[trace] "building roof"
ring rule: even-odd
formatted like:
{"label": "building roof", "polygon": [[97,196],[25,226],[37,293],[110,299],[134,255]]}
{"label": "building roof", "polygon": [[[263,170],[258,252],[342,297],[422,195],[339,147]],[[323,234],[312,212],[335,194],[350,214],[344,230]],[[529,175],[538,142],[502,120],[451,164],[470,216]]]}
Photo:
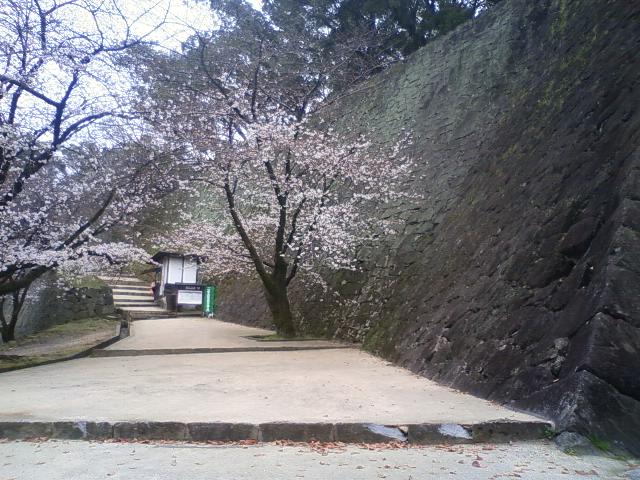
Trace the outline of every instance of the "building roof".
{"label": "building roof", "polygon": [[175,252],[159,251],[151,257],[153,261],[159,262],[165,257],[186,258],[193,259],[197,261],[197,262],[201,262],[201,257],[191,254],[184,254]]}

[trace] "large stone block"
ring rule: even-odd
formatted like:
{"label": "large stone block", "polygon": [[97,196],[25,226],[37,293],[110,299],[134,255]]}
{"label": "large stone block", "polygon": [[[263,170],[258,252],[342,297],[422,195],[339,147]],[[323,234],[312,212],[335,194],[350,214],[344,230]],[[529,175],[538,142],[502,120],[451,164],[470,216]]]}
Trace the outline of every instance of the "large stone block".
{"label": "large stone block", "polygon": [[586,370],[607,382],[623,394],[640,400],[640,329],[621,319],[614,318],[600,312],[590,321],[581,328],[571,342],[571,347],[563,367],[561,377],[571,375],[581,370]]}
{"label": "large stone block", "polygon": [[113,429],[113,437],[117,439],[140,440],[189,440],[187,424],[177,422],[119,422],[114,424]]}
{"label": "large stone block", "polygon": [[54,429],[53,423],[49,422],[0,422],[0,438],[4,438],[13,440],[18,439],[26,439],[47,438],[51,437]]}
{"label": "large stone block", "polygon": [[265,423],[259,425],[260,436],[259,440],[265,442],[270,442],[280,440],[299,441],[297,442],[319,441],[327,442],[335,440],[334,425],[329,423],[327,424],[314,423],[308,424],[277,422]]}
{"label": "large stone block", "polygon": [[189,423],[188,426],[189,439],[196,441],[230,441],[253,440],[258,440],[258,429],[257,425],[237,423]]}

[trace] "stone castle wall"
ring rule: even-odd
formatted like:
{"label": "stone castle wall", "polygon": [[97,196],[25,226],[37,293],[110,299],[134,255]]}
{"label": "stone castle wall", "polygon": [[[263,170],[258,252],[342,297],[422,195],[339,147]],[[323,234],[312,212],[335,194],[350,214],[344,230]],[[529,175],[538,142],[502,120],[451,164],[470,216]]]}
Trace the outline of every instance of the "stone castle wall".
{"label": "stone castle wall", "polygon": [[[407,61],[384,72],[342,102],[339,112],[344,122],[356,123],[378,138],[394,139],[403,127],[414,133],[412,153],[421,167],[411,186],[423,195],[420,205],[400,205],[382,215],[400,215],[408,220],[405,231],[385,245],[361,250],[362,272],[338,274],[327,279],[350,301],[347,309],[318,294],[294,293],[295,308],[305,329],[364,342],[366,348],[423,375],[473,393],[553,417],[561,428],[621,443],[640,454],[640,179],[640,66],[637,55],[640,44],[640,3],[617,0],[507,0],[485,15],[415,53]],[[224,319],[264,321],[268,313],[252,279],[222,288],[220,313]]]}
{"label": "stone castle wall", "polygon": [[24,305],[20,313],[15,333],[18,338],[35,333],[55,325],[89,318],[100,317],[114,313],[113,299],[111,289],[104,283],[97,281],[86,281],[75,286],[60,284],[54,273],[49,273],[35,281],[30,288]]}

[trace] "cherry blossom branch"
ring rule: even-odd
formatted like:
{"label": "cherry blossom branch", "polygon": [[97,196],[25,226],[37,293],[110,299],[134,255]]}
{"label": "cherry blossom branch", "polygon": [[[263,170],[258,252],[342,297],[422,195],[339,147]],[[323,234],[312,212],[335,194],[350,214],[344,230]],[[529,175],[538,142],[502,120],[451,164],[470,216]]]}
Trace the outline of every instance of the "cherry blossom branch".
{"label": "cherry blossom branch", "polygon": [[[328,183],[325,177],[323,180],[323,192],[318,209],[312,221],[307,229],[307,236],[316,230],[320,216],[328,198],[327,194],[333,185],[335,178],[334,176]],[[304,248],[304,243],[300,242],[294,257],[291,268],[286,279],[286,285],[289,285],[296,275],[299,268]]]}
{"label": "cherry blossom branch", "polygon": [[235,200],[228,181],[224,185],[224,190],[225,192],[230,214],[233,220],[233,224],[242,240],[243,244],[245,245],[260,277],[267,282],[269,281],[269,276],[264,267],[264,263],[252,242],[235,207]]}
{"label": "cherry blossom branch", "polygon": [[0,297],[7,294],[24,288],[28,286],[52,268],[47,266],[42,265],[34,268],[26,272],[18,279],[12,280],[9,278],[0,279]]}
{"label": "cherry blossom branch", "polygon": [[52,99],[46,95],[29,86],[28,84],[23,81],[14,79],[4,74],[0,74],[0,82],[8,83],[17,87],[22,90],[27,92],[51,106],[58,108],[61,102]]}

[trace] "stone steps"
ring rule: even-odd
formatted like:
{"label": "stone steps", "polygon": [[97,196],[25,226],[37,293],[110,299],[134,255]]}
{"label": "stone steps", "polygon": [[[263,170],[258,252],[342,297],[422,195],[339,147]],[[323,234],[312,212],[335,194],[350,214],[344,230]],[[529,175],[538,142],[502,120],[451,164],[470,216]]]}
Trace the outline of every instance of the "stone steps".
{"label": "stone steps", "polygon": [[152,296],[117,295],[119,296],[114,295],[114,306],[119,307],[128,305],[132,303],[141,303],[146,306],[155,307],[159,308]]}
{"label": "stone steps", "polygon": [[145,282],[131,276],[124,275],[122,276],[101,276],[99,277],[109,285],[112,291],[114,306],[131,320],[139,320],[159,318],[170,318],[178,316],[201,316],[201,311],[173,312],[168,312],[156,303],[149,285]]}
{"label": "stone steps", "polygon": [[149,297],[137,296],[131,295],[133,296],[128,296],[114,296],[114,300],[116,300],[118,304],[122,304],[141,303],[141,304],[157,306],[157,304],[154,299],[150,295]]}
{"label": "stone steps", "polygon": [[114,283],[120,281],[126,283],[146,283],[136,277],[128,275],[113,275],[109,276],[109,275],[104,276],[102,275],[97,277],[108,283]]}
{"label": "stone steps", "polygon": [[110,284],[110,287],[115,289],[133,291],[150,291],[151,289],[149,285],[135,284],[128,285],[124,284]]}
{"label": "stone steps", "polygon": [[138,291],[142,291],[147,292],[151,290],[150,286],[146,285],[120,285],[116,284],[118,285],[110,285],[110,287],[114,290]]}
{"label": "stone steps", "polygon": [[128,275],[122,275],[120,276],[101,276],[100,278],[108,284],[111,288],[115,307],[131,320],[138,320],[158,318],[167,318],[176,316],[174,312],[169,312],[157,305],[149,285],[135,277]]}
{"label": "stone steps", "polygon": [[147,297],[153,299],[153,296],[150,291],[146,292],[138,291],[133,291],[113,290],[112,291],[114,298],[129,297],[143,298]]}
{"label": "stone steps", "polygon": [[128,301],[124,300],[126,301],[120,301],[118,302],[118,306],[122,308],[137,307],[154,307],[158,305],[153,301],[151,300],[139,301]]}
{"label": "stone steps", "polygon": [[147,312],[151,313],[162,312],[166,312],[168,311],[156,305],[152,305],[154,306],[131,307],[126,307],[127,312],[128,311],[135,312]]}

